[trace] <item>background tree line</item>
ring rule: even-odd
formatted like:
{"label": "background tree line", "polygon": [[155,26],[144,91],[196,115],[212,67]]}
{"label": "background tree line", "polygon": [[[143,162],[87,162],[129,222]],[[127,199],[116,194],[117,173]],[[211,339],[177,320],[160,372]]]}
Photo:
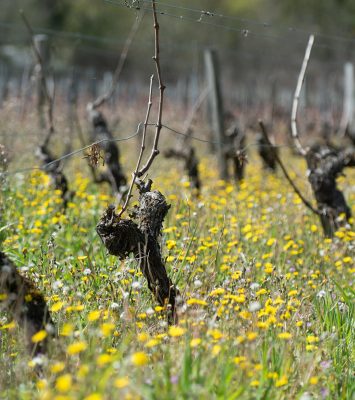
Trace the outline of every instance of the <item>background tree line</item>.
{"label": "background tree line", "polygon": [[[169,79],[178,73],[185,74],[198,69],[202,61],[200,50],[208,46],[218,48],[226,73],[235,76],[242,71],[246,73],[262,70],[270,76],[270,71],[278,71],[281,64],[291,67],[298,63],[306,42],[309,31],[349,38],[355,37],[355,1],[348,0],[196,0],[192,2],[187,0],[169,0],[158,6],[162,9],[176,15],[182,15],[194,21],[184,21],[167,17],[161,17],[162,33],[162,62],[169,60],[169,68],[164,72]],[[27,34],[21,23],[18,10],[23,9],[35,28],[46,28],[67,32],[79,32],[85,36],[75,38],[51,34],[52,59],[57,68],[71,65],[86,66],[90,65],[104,70],[113,68],[135,16],[134,11],[99,0],[1,0],[0,33],[0,46],[16,45],[20,47],[28,46]],[[141,71],[146,78],[146,64],[140,61],[151,56],[151,18],[147,15],[142,24],[137,39],[132,47],[125,73],[134,75]],[[313,56],[316,61],[329,64],[328,70],[332,71],[332,63],[336,60],[351,60],[354,54],[351,41],[320,37]],[[187,10],[169,8],[163,4],[175,4],[182,7],[205,10],[234,17],[236,19],[203,16],[204,20],[221,25],[225,29],[196,23],[200,15]],[[149,7],[148,2],[141,0],[134,3]],[[124,0],[115,0],[122,5]],[[290,25],[300,30],[289,29]]]}

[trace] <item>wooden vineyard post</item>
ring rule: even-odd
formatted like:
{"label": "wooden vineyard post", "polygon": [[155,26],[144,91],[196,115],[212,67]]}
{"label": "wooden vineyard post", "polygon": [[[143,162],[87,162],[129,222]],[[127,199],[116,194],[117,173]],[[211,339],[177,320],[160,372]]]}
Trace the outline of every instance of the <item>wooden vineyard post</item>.
{"label": "wooden vineyard post", "polygon": [[7,67],[4,63],[1,63],[0,66],[0,108],[3,106],[7,99],[8,95],[10,73]]}
{"label": "wooden vineyard post", "polygon": [[348,128],[350,133],[355,129],[354,122],[354,105],[355,107],[354,100],[354,67],[351,62],[347,62],[344,67],[344,99],[343,112],[341,124],[341,133],[344,133]]}
{"label": "wooden vineyard post", "polygon": [[76,124],[76,119],[78,103],[79,88],[78,85],[78,71],[74,69],[71,74],[71,76],[68,83],[67,94],[67,101],[69,121],[70,133],[70,135],[72,135]]}
{"label": "wooden vineyard post", "polygon": [[209,108],[211,115],[212,130],[215,143],[214,148],[217,152],[219,169],[220,173],[220,178],[224,180],[228,178],[228,171],[226,158],[224,152],[225,135],[224,132],[224,114],[222,96],[219,73],[219,69],[217,55],[216,51],[211,49],[207,49],[204,54],[205,62],[205,67],[207,83],[209,90]]}
{"label": "wooden vineyard post", "polygon": [[37,51],[41,58],[42,62],[42,67],[38,62],[36,66],[37,80],[37,107],[39,119],[39,125],[41,129],[44,129],[46,124],[45,123],[44,108],[46,101],[46,94],[44,93],[41,76],[46,74],[47,71],[42,71],[42,68],[47,69],[49,58],[49,48],[48,39],[47,35],[39,34],[33,36],[34,44],[37,50]]}
{"label": "wooden vineyard post", "polygon": [[308,98],[307,94],[308,90],[308,83],[306,77],[303,82],[302,90],[300,94],[300,106],[302,109],[306,109],[308,105]]}

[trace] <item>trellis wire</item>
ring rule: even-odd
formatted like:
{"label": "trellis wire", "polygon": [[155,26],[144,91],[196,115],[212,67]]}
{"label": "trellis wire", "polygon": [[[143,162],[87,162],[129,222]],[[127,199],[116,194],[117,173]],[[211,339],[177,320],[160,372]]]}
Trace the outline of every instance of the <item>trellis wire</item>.
{"label": "trellis wire", "polygon": [[[0,173],[0,176],[7,176],[25,173],[37,170],[44,170],[48,167],[59,162],[72,157],[90,148],[95,145],[98,145],[102,143],[117,142],[129,141],[138,136],[139,135],[139,131],[142,125],[142,122],[140,122],[135,133],[129,136],[124,138],[108,139],[103,139],[99,141],[94,142],[62,156],[48,163],[41,166],[30,167],[17,170],[13,171],[8,171]],[[162,127],[171,132],[175,134],[190,138],[192,140],[207,144],[218,144],[227,145],[230,143],[226,142],[212,141],[181,132],[175,129],[163,124]],[[251,147],[260,146],[256,141],[245,146],[241,151],[244,151]],[[295,146],[285,144],[283,145],[275,145],[272,147],[295,149]],[[156,126],[156,124],[149,123],[148,126]],[[267,145],[260,145],[263,147],[270,147]]]}
{"label": "trellis wire", "polygon": [[[186,16],[187,15],[179,15],[164,11],[162,9],[158,9],[157,12],[159,15],[177,19],[179,20],[183,20],[199,24],[207,25],[227,31],[231,31],[236,32],[240,34],[245,37],[252,36],[259,37],[263,37],[271,39],[275,39],[280,41],[284,41],[285,43],[289,43],[288,39],[283,36],[271,34],[262,34],[254,32],[252,30],[245,28],[240,28],[211,22],[204,20],[200,18],[198,19]],[[127,1],[125,1],[123,3],[116,0],[102,0],[106,3],[114,5],[119,7],[133,10],[142,9],[148,10],[148,7],[136,6],[129,5]],[[338,48],[324,44],[316,44],[314,47],[331,49],[335,50]],[[207,15],[212,17],[214,13],[201,10],[194,10],[195,12],[198,11],[202,15]],[[355,40],[347,39],[346,40],[351,42],[349,43],[355,42]],[[298,40],[298,43],[303,43],[303,40]],[[320,37],[325,37],[325,35],[319,34]],[[144,4],[147,0],[141,0]],[[333,39],[338,40],[336,36],[334,36]],[[328,38],[332,37],[328,34]]]}

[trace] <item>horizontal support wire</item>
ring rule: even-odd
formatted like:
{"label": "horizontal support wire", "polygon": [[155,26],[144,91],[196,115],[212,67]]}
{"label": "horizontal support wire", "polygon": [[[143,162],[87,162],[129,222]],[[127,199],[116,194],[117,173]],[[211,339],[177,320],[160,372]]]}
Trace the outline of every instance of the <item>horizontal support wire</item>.
{"label": "horizontal support wire", "polygon": [[[106,37],[94,35],[90,35],[79,32],[75,32],[59,30],[52,29],[39,27],[35,27],[33,32],[40,34],[45,34],[56,37],[64,39],[78,39],[91,42],[104,43],[113,44],[115,45],[120,43],[124,44],[124,40],[119,40],[113,37]],[[11,22],[7,22],[1,21],[0,26],[7,29],[18,31],[25,31],[25,28],[20,24]]]}
{"label": "horizontal support wire", "polygon": [[[286,33],[291,34],[295,33],[304,35],[308,37],[312,34],[316,35],[319,38],[324,38],[330,40],[340,41],[355,44],[355,38],[346,37],[338,35],[331,35],[320,33],[307,31],[300,28],[282,25],[273,24],[269,22],[264,22],[256,20],[243,18],[221,14],[217,12],[213,12],[195,9],[194,9],[160,1],[157,1],[156,4],[159,5],[176,9],[179,9],[199,14],[200,18],[205,17],[215,17],[223,19],[232,20],[263,27],[264,28],[274,28],[282,30]],[[142,2],[149,3],[149,0],[141,0]]]}
{"label": "horizontal support wire", "polygon": [[[128,141],[138,136],[139,135],[139,131],[142,125],[142,122],[140,122],[135,133],[129,136],[124,138],[110,139],[103,139],[99,141],[94,142],[88,145],[66,154],[48,163],[41,166],[37,166],[25,168],[13,171],[8,171],[0,173],[0,177],[3,176],[7,176],[25,173],[38,170],[44,170],[50,166],[77,155],[95,145],[98,145],[102,143],[119,142]],[[162,127],[171,132],[177,135],[180,135],[202,143],[218,145],[219,144],[226,146],[231,144],[228,142],[212,141],[194,136],[189,134],[183,133],[175,129],[163,124]],[[255,147],[259,146],[264,147],[270,147],[269,145],[262,145],[256,142],[254,142],[247,145],[238,151],[244,151],[251,147]],[[271,147],[285,148],[295,149],[295,146],[288,145],[274,145]],[[148,126],[156,126],[156,124],[148,124]]]}
{"label": "horizontal support wire", "polygon": [[[123,45],[125,41],[115,39],[110,37],[106,37],[84,34],[80,32],[72,32],[36,27],[33,29],[36,34],[46,34],[57,39],[68,40],[75,39],[78,41],[85,41],[95,43],[104,43],[112,45]],[[201,47],[213,47],[217,45],[213,43],[193,43],[189,45],[170,41],[163,44],[162,48],[166,47],[165,52],[174,49],[181,49],[193,52],[195,49],[194,45],[197,44]],[[213,24],[222,29],[235,31],[246,36],[251,35],[257,37],[268,37],[274,39],[286,40],[281,36],[277,36],[265,35],[253,32],[247,29],[229,27],[223,25]],[[248,52],[244,50],[235,50],[228,48],[218,46],[219,49],[229,54],[241,55],[252,58],[256,54],[271,54],[268,50],[261,51],[249,50]],[[84,46],[80,43],[80,49],[87,50],[94,54],[98,53],[105,54],[115,57],[116,51],[104,49],[98,46]],[[18,23],[0,22],[0,28],[12,29],[17,32],[24,31],[24,27]],[[189,18],[182,16],[170,14],[162,11],[158,11],[161,15],[170,17],[181,20],[186,20],[190,22],[201,23],[205,24],[207,22],[200,22],[193,18]],[[119,3],[114,0],[103,0],[107,3],[124,8],[132,9],[133,8],[125,3]],[[289,62],[289,52],[281,52],[278,48],[278,52],[274,54],[281,60],[287,59]],[[338,48],[317,43],[314,47],[333,49],[334,50]],[[77,41],[70,41],[71,48],[79,45]],[[327,62],[327,65],[338,65],[339,61]],[[225,18],[235,19],[232,17],[222,16]],[[213,14],[216,16],[221,16],[221,14]],[[144,40],[143,43],[151,43]],[[327,35],[321,35],[318,37],[323,37]],[[298,42],[304,44],[300,39]],[[209,16],[212,13],[206,12]],[[10,43],[15,43],[13,39]],[[22,40],[17,43],[22,44]],[[148,8],[143,9],[148,10]]]}
{"label": "horizontal support wire", "polygon": [[38,166],[34,167],[30,167],[14,171],[0,173],[0,176],[4,176],[13,175],[17,174],[22,173],[30,172],[34,170],[44,170],[52,165],[64,160],[72,157],[93,146],[98,145],[102,143],[119,142],[128,141],[138,136],[140,128],[142,124],[141,122],[137,125],[137,129],[135,133],[129,136],[124,138],[110,139],[103,139],[92,143],[81,148],[66,154],[54,160],[39,167]]}
{"label": "horizontal support wire", "polygon": [[[108,48],[103,48],[99,45],[85,45],[81,42],[98,43],[106,43],[111,45],[122,46],[124,41],[115,41],[107,37],[97,37],[97,40],[91,40],[91,38],[78,32],[70,32],[50,30],[37,27],[32,28],[36,34],[46,34],[52,38],[67,41],[65,45],[56,43],[56,46],[67,48],[78,48],[82,51],[97,55],[104,55],[113,59],[117,59],[117,52],[112,47]],[[190,44],[178,43],[171,41],[165,41],[161,46],[165,53],[173,53],[176,49],[194,54],[196,50],[196,45],[200,48],[216,47],[217,43],[211,43],[193,42]],[[218,49],[227,54],[234,55],[238,55],[247,58],[253,59],[257,55],[262,55],[266,54],[270,55],[270,49],[256,50],[251,50],[247,51],[228,48],[218,45]],[[295,61],[290,62],[289,52],[277,50],[279,51],[272,53],[273,59],[284,60],[298,68],[299,63]],[[16,40],[12,39],[7,43],[11,44],[22,45],[28,42],[28,37]],[[10,26],[15,32],[24,28],[17,24],[10,24],[6,23],[5,26]],[[339,65],[340,61],[327,62],[327,65]],[[151,44],[151,42],[146,40],[141,40],[140,43]],[[4,25],[0,21],[0,28]],[[137,47],[137,42],[132,45]]]}
{"label": "horizontal support wire", "polygon": [[[214,14],[208,11],[189,9],[199,13],[200,17],[196,18],[180,14],[173,14],[161,9],[162,3],[158,3],[157,14],[175,19],[192,22],[196,24],[208,25],[222,30],[236,32],[245,37],[263,37],[284,42],[285,44],[289,44],[289,39],[284,36],[273,34],[263,34],[255,32],[254,31],[244,27],[243,28],[210,22],[205,19],[201,18],[201,16],[205,15],[212,18]],[[119,7],[133,10],[135,11],[139,9],[147,10],[151,9],[149,7],[139,6],[133,6],[128,3],[128,1],[121,2],[117,0],[102,0],[106,3]],[[355,39],[340,38],[336,36],[318,34],[320,38],[327,36],[328,41],[331,38],[338,41],[341,39],[342,42],[349,42],[349,44],[355,44]],[[338,47],[318,43],[314,47],[337,50]],[[304,44],[304,39],[299,39],[296,41],[300,44]],[[140,0],[144,3],[148,2],[148,0]],[[293,32],[288,31],[289,34],[293,35]],[[215,14],[218,16],[222,14]]]}
{"label": "horizontal support wire", "polygon": [[[185,11],[197,14],[198,18],[192,19],[196,22],[202,22],[202,18],[215,18],[229,20],[261,27],[265,29],[269,29],[274,28],[285,32],[290,35],[303,35],[308,38],[310,34],[316,35],[318,39],[321,38],[334,41],[347,42],[351,44],[355,44],[355,38],[347,37],[340,35],[334,35],[317,32],[311,32],[298,27],[275,24],[268,21],[262,21],[222,14],[217,12],[192,8],[184,6],[168,3],[164,1],[158,1],[155,3],[159,6]],[[64,38],[71,38],[97,42],[103,42],[116,44],[120,42],[117,38],[111,37],[105,37],[77,32],[71,32],[45,28],[39,28],[34,31],[41,33],[45,33],[51,35],[61,36]],[[142,7],[139,6],[140,3],[145,3],[151,5],[150,0],[142,0],[131,2],[133,1],[104,0],[105,2],[120,6],[124,8],[137,10]],[[20,24],[11,23],[3,21],[0,21],[0,26],[9,28],[13,28],[17,30],[23,30],[23,26]],[[227,29],[230,27],[223,25],[218,25]],[[183,16],[174,16],[183,19]]]}

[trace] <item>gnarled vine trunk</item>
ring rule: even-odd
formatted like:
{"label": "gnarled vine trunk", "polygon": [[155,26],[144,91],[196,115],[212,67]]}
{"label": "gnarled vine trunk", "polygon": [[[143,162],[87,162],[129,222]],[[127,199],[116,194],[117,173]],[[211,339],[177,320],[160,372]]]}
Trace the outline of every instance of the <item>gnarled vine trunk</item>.
{"label": "gnarled vine trunk", "polygon": [[[316,199],[318,208],[321,213],[320,218],[325,235],[331,238],[337,230],[344,224],[344,220],[348,222],[351,216],[351,211],[342,192],[338,189],[336,180],[346,167],[351,167],[355,166],[355,151],[353,148],[337,151],[326,146],[314,146],[307,152],[306,159],[309,171],[308,178],[312,188],[314,195]],[[341,215],[344,215],[345,219],[340,219]]]}
{"label": "gnarled vine trunk", "polygon": [[104,155],[106,170],[97,177],[94,167],[92,171],[96,183],[108,182],[111,186],[114,193],[122,193],[127,183],[126,178],[124,174],[119,160],[120,156],[119,150],[117,145],[114,141],[113,135],[108,128],[107,121],[101,112],[89,106],[88,108],[89,118],[93,128],[93,141],[98,142],[104,140],[100,143],[100,147],[103,149],[105,156]]}
{"label": "gnarled vine trunk", "polygon": [[189,177],[192,188],[196,189],[199,194],[201,188],[201,184],[198,167],[199,163],[196,154],[195,149],[191,146],[185,150],[169,149],[164,152],[164,156],[167,158],[173,158],[180,159],[184,161],[184,167]]}
{"label": "gnarled vine trunk", "polygon": [[50,176],[53,182],[55,189],[60,190],[62,195],[64,210],[67,206],[67,204],[73,197],[75,193],[69,190],[68,180],[62,170],[62,167],[59,161],[55,161],[55,159],[46,145],[41,145],[37,150],[37,156],[41,161],[43,166],[43,170]]}
{"label": "gnarled vine trunk", "polygon": [[163,221],[170,207],[166,202],[165,197],[158,191],[151,191],[151,181],[146,185],[138,184],[140,193],[139,204],[134,211],[133,216],[136,221],[129,219],[120,219],[115,212],[115,208],[111,206],[106,210],[97,226],[97,231],[109,253],[124,260],[131,252],[138,262],[140,268],[148,283],[149,288],[160,305],[168,307],[168,319],[170,323],[177,323],[176,304],[176,299],[178,291],[169,278],[167,274],[161,251],[159,240],[161,233]]}
{"label": "gnarled vine trunk", "polygon": [[18,324],[20,328],[24,331],[26,344],[29,351],[32,355],[44,354],[46,352],[48,343],[48,337],[37,343],[32,342],[32,337],[41,330],[46,330],[50,336],[54,333],[54,325],[52,320],[45,300],[43,296],[28,279],[24,277],[19,273],[14,265],[4,253],[0,251],[0,293],[2,296],[0,302],[0,309],[8,313]]}

